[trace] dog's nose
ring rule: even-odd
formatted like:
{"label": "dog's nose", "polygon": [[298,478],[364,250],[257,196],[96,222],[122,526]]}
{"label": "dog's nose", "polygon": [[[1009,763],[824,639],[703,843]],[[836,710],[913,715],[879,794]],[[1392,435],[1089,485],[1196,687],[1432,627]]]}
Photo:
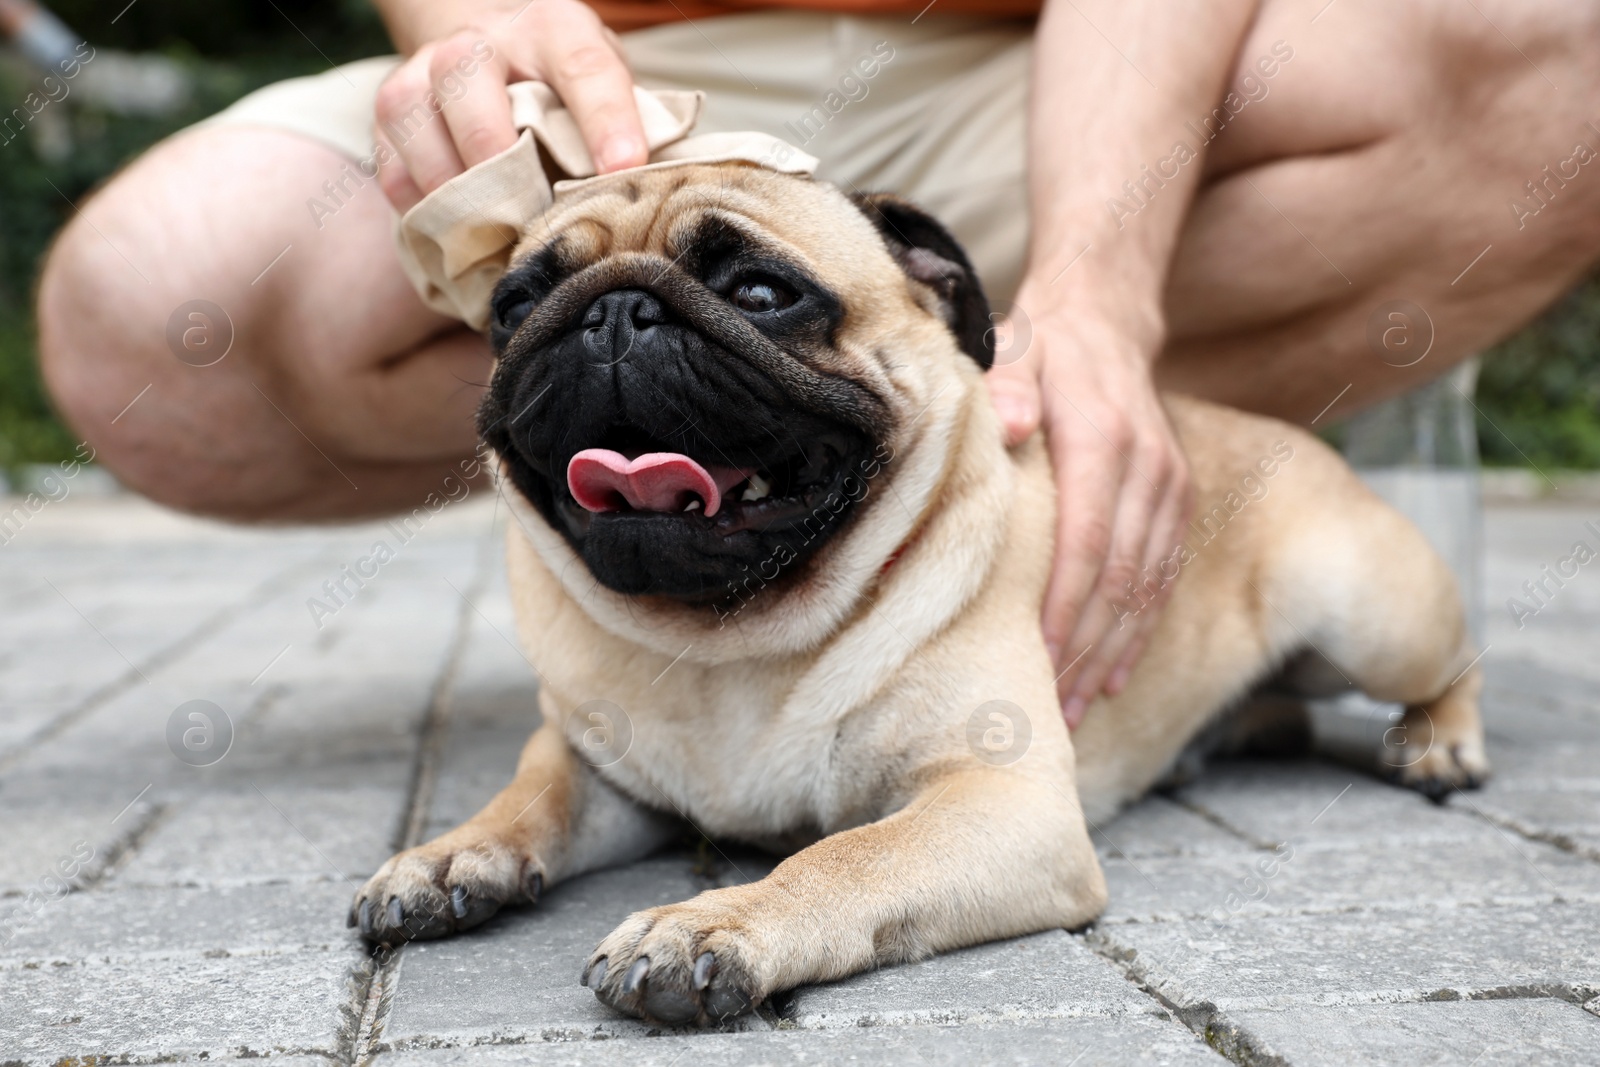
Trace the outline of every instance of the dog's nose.
{"label": "dog's nose", "polygon": [[595,300],[585,312],[582,322],[584,346],[595,357],[608,360],[620,359],[631,349],[637,334],[667,322],[668,316],[660,301],[650,293],[634,289],[624,289],[607,293]]}

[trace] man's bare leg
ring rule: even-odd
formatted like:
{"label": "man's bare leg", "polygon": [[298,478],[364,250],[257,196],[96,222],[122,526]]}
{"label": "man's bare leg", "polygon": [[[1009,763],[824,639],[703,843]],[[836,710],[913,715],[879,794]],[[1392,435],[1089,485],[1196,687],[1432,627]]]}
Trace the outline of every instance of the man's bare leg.
{"label": "man's bare leg", "polygon": [[[1600,28],[1587,8],[1560,0],[1415,1],[1343,0],[1324,11],[1287,1],[1267,4],[1236,60],[1241,75],[1282,39],[1295,55],[1208,149],[1206,180],[1183,231],[1167,290],[1169,344],[1158,369],[1161,386],[1308,423],[1339,397],[1324,423],[1426,381],[1523,324],[1600,261],[1600,160],[1545,193],[1548,203],[1518,228],[1510,200],[1536,205],[1524,185],[1571,157],[1579,139],[1600,148],[1587,103],[1600,98]],[[483,342],[420,306],[393,257],[389,207],[371,183],[319,231],[304,205],[346,162],[330,149],[285,133],[230,128],[195,132],[158,147],[115,179],[66,230],[46,269],[39,306],[45,377],[66,415],[118,475],[159,501],[236,518],[328,518],[378,513],[416,502],[474,445],[471,412],[490,365]],[[170,353],[164,336],[171,311],[197,296],[226,307],[239,332],[232,353],[214,368],[187,367]],[[1400,369],[1368,345],[1368,322],[1383,302],[1409,298],[1428,312],[1435,335],[1427,358]]]}
{"label": "man's bare leg", "polygon": [[[398,266],[390,230],[390,207],[373,181],[318,227],[306,203],[349,162],[334,150],[299,136],[265,129],[224,128],[194,131],[154,148],[89,201],[59,239],[43,277],[39,306],[43,371],[67,418],[125,482],[157,500],[180,507],[237,519],[317,519],[381,514],[413,506],[473,451],[477,439],[471,418],[491,366],[484,340],[423,307]],[[168,348],[168,322],[175,309],[198,298],[223,307],[236,331],[231,351],[215,366],[191,366]]]}
{"label": "man's bare leg", "polygon": [[[1344,393],[1319,426],[1423,383],[1508,335],[1577,283],[1600,259],[1600,158],[1578,168],[1577,177],[1541,186],[1544,206],[1525,187],[1571,157],[1579,141],[1600,152],[1600,71],[1600,21],[1593,10],[1559,0],[1415,0],[1340,0],[1311,24],[1321,4],[1268,3],[1237,58],[1241,74],[1283,40],[1295,53],[1269,83],[1269,96],[1248,105],[1211,146],[1206,176],[1177,248],[1166,297],[1170,341],[1157,370],[1159,385],[1306,424]],[[1412,367],[1405,349],[1374,350],[1367,329],[1383,304],[1401,298],[1419,305],[1431,320],[1432,350]],[[1413,352],[1428,336],[1427,322],[1411,323]],[[1512,200],[1539,210],[1519,226]]]}

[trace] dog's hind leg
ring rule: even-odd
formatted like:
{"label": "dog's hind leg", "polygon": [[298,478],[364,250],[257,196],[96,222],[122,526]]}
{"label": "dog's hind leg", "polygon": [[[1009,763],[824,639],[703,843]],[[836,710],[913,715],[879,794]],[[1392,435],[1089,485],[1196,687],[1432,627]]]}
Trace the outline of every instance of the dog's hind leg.
{"label": "dog's hind leg", "polygon": [[791,857],[760,881],[705,892],[686,902],[637,912],[600,943],[584,972],[584,980],[600,999],[624,1012],[674,1025],[715,1022],[749,1009],[771,994],[810,982],[836,980],[875,966],[913,960],[940,951],[1053,927],[1078,927],[1095,917],[1105,905],[1106,889],[1069,773],[1040,778],[1020,769],[948,769],[927,780],[906,806],[880,820],[831,835]]}
{"label": "dog's hind leg", "polygon": [[388,943],[442,937],[480,924],[506,904],[533,903],[545,888],[566,877],[647,854],[671,836],[675,824],[621,796],[573,753],[552,715],[546,712],[545,721],[524,746],[513,781],[466,823],[425,844],[406,850],[388,860],[354,898],[349,919],[369,941]]}
{"label": "dog's hind leg", "polygon": [[1489,774],[1478,704],[1481,674],[1453,575],[1413,524],[1361,489],[1345,509],[1328,512],[1287,540],[1259,580],[1260,610],[1277,624],[1279,647],[1307,649],[1306,668],[1320,665],[1318,676],[1357,688],[1376,700],[1398,702],[1406,707],[1402,721],[1386,732],[1381,760],[1390,778],[1440,801],[1455,789],[1476,788]]}

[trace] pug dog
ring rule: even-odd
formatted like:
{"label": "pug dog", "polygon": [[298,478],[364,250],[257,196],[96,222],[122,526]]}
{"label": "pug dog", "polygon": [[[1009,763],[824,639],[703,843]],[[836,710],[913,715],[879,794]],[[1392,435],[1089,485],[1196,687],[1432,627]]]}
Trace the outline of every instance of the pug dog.
{"label": "pug dog", "polygon": [[774,993],[993,939],[1090,923],[1108,899],[1085,820],[1104,820],[1159,781],[1195,737],[1269,676],[1352,689],[1407,706],[1389,761],[1403,782],[1434,795],[1481,781],[1488,770],[1477,706],[1480,680],[1453,577],[1414,527],[1370,493],[1332,450],[1299,428],[1176,395],[1164,400],[1191,464],[1199,509],[1185,542],[1118,609],[1134,613],[1166,585],[1171,596],[1138,667],[1118,696],[1099,698],[1073,734],[1064,725],[1039,621],[1058,509],[1048,452],[1038,436],[1008,451],[983,382],[994,353],[989,308],[966,254],[935,219],[893,196],[849,196],[827,183],[731,162],[625,172],[566,191],[522,239],[494,295],[491,337],[498,361],[478,419],[512,509],[507,560],[520,637],[539,675],[542,722],[525,746],[510,784],[465,825],[389,859],[357,895],[350,918],[366,939],[390,944],[460,932],[583,872],[644,856],[691,827],[705,834],[791,853],[766,877],[625,917],[582,966],[581,981],[612,1008],[665,1025],[710,1024],[750,1010]]}

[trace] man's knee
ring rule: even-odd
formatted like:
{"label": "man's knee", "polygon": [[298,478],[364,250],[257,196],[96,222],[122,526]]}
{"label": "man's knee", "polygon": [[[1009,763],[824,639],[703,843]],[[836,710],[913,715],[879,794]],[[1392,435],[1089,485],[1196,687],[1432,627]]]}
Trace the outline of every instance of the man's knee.
{"label": "man's knee", "polygon": [[106,307],[124,304],[126,299],[115,290],[139,283],[125,266],[119,271],[104,260],[110,246],[94,246],[99,239],[80,216],[72,221],[55,240],[45,260],[40,280],[36,311],[40,367],[46,387],[61,412],[74,427],[109,422],[119,411],[111,410],[107,374],[116,375],[125,353],[116,351],[119,338],[95,327]]}
{"label": "man's knee", "polygon": [[[375,183],[359,188],[320,229],[305,203],[349,161],[321,144],[279,131],[220,127],[191,132],[158,146],[113,180],[67,228],[47,259],[39,296],[40,349],[45,381],[65,417],[123,482],[172,507],[236,517],[350,514],[349,481],[338,470],[361,464],[423,463],[471,450],[470,394],[463,394],[466,410],[440,409],[439,391],[480,375],[483,352],[439,336],[442,320],[419,302],[393,256],[389,207]],[[211,324],[231,333],[231,350],[217,363],[182,342],[207,326],[187,314],[197,300],[223,309]],[[364,513],[384,504],[377,492],[362,492]]]}
{"label": "man's knee", "polygon": [[[209,470],[207,443],[222,436],[232,415],[227,395],[231,369],[216,368],[210,375],[169,348],[168,321],[186,301],[209,296],[228,305],[235,323],[253,313],[233,292],[231,277],[243,270],[230,248],[219,246],[218,235],[236,232],[228,220],[243,213],[238,198],[248,194],[219,178],[230,164],[229,144],[209,133],[190,134],[157,146],[83,203],[50,249],[43,266],[36,305],[40,367],[46,388],[68,424],[124,482],[162,502],[192,510],[218,511],[219,472]],[[231,158],[241,174],[247,160]]]}

